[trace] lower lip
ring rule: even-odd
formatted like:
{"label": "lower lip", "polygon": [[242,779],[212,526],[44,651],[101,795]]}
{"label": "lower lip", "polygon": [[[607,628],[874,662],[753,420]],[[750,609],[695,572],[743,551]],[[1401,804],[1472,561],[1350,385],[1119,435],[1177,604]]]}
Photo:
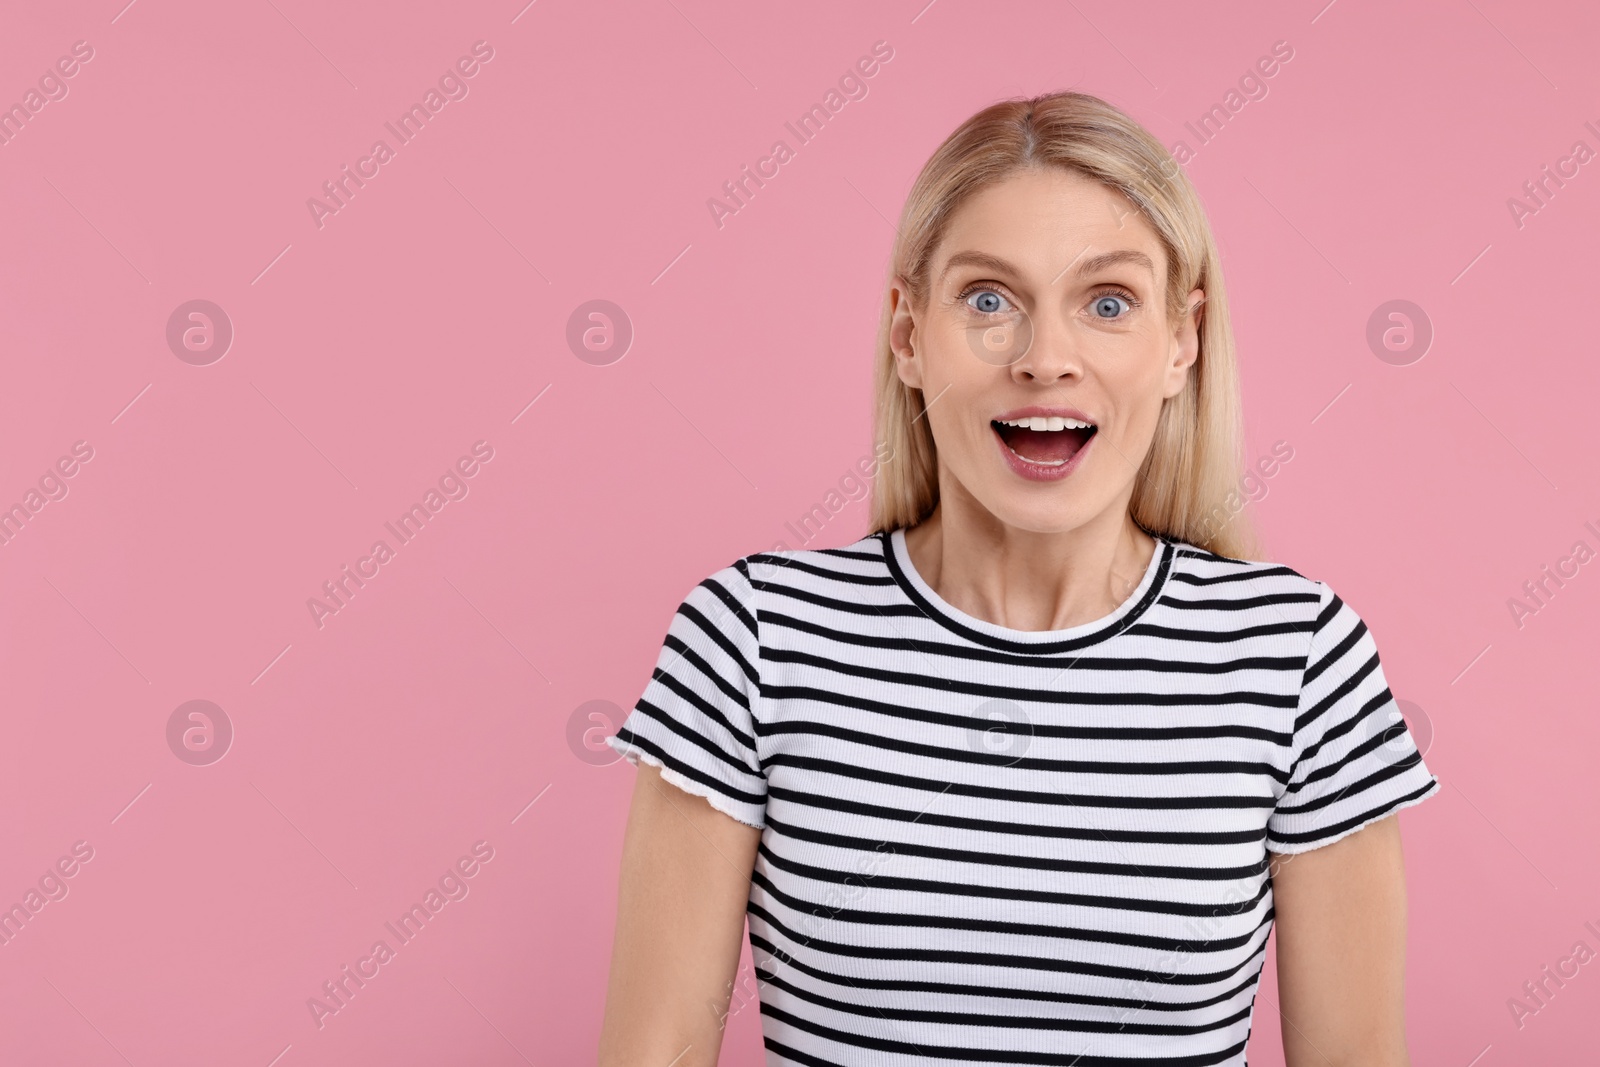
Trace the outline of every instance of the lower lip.
{"label": "lower lip", "polygon": [[1089,438],[1070,459],[1058,466],[1049,466],[1031,462],[1019,456],[1005,442],[998,432],[991,427],[991,433],[1005,461],[1015,473],[1024,478],[1040,482],[1055,482],[1066,478],[1079,467],[1098,436],[1098,431]]}

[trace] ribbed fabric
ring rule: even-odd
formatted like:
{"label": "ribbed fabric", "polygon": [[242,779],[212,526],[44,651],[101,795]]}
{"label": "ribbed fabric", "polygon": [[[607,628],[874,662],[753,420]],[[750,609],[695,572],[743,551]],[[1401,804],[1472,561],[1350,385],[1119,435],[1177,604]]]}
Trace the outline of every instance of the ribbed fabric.
{"label": "ribbed fabric", "polygon": [[1111,616],[1066,631],[1019,632],[972,617],[946,603],[916,574],[901,533],[871,535],[846,548],[751,554],[712,575],[689,593],[671,623],[651,682],[609,745],[762,833],[747,909],[769,1063],[829,1067],[987,1064],[1242,1065],[1274,908],[1266,855],[1322,847],[1439,791],[1399,715],[1366,625],[1329,587],[1282,566],[1225,559],[1187,545],[1161,541],[1139,586]]}

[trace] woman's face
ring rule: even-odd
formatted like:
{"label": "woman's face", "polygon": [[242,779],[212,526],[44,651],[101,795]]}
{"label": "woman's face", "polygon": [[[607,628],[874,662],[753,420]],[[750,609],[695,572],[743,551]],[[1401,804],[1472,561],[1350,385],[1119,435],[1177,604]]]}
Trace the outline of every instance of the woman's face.
{"label": "woman's face", "polygon": [[[1137,471],[1152,442],[1163,400],[1181,391],[1198,350],[1195,314],[1173,323],[1165,310],[1165,250],[1140,212],[1122,195],[1074,172],[1052,168],[1024,170],[975,194],[954,215],[932,259],[927,307],[913,311],[902,281],[897,280],[890,337],[902,381],[922,391],[940,463],[941,500],[962,492],[1005,524],[1040,533],[1076,529],[1111,509],[1125,515]],[[1204,295],[1196,288],[1184,306],[1197,307]]]}

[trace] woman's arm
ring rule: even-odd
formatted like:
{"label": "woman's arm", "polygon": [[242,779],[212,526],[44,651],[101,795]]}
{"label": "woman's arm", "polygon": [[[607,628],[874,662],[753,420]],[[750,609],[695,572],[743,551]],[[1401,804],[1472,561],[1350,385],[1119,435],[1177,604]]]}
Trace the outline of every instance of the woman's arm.
{"label": "woman's arm", "polygon": [[1398,818],[1392,814],[1334,843],[1299,854],[1270,853],[1277,939],[1276,956],[1284,1051],[1287,1067],[1410,1067],[1405,1038],[1403,994],[1406,911],[1404,875]]}
{"label": "woman's arm", "polygon": [[658,768],[639,763],[622,855],[616,932],[598,1057],[599,1067],[715,1067],[725,1015],[739,958],[752,873],[761,831],[713,808],[708,802],[662,780]]}

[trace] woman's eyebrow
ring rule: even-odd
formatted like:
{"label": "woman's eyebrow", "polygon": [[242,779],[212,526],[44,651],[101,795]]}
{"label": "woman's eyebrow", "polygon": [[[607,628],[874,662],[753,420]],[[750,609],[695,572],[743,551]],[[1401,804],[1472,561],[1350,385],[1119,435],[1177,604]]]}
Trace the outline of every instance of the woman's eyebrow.
{"label": "woman's eyebrow", "polygon": [[1083,259],[1076,270],[1079,275],[1092,274],[1112,266],[1120,265],[1124,263],[1142,267],[1154,277],[1154,264],[1150,257],[1144,253],[1133,249],[1116,249]]}
{"label": "woman's eyebrow", "polygon": [[1088,276],[1114,266],[1125,263],[1144,267],[1154,283],[1154,264],[1146,254],[1134,249],[1114,249],[1083,259],[1090,246],[1085,246],[1084,250],[1052,280],[1052,285],[1076,265],[1078,276]]}
{"label": "woman's eyebrow", "polygon": [[[1081,276],[1095,273],[1112,266],[1127,264],[1144,267],[1154,278],[1154,263],[1148,255],[1135,249],[1114,249],[1084,258],[1073,261],[1077,264],[1076,273]],[[1003,258],[979,251],[962,251],[950,255],[940,275],[941,280],[952,271],[962,266],[977,266],[994,272],[1017,276],[1023,272]],[[1074,265],[1068,263],[1068,270]]]}
{"label": "woman's eyebrow", "polygon": [[1021,273],[1017,268],[1002,258],[986,253],[975,251],[961,251],[953,254],[947,261],[940,275],[941,280],[958,267],[967,266],[978,266],[997,273],[1016,275]]}

